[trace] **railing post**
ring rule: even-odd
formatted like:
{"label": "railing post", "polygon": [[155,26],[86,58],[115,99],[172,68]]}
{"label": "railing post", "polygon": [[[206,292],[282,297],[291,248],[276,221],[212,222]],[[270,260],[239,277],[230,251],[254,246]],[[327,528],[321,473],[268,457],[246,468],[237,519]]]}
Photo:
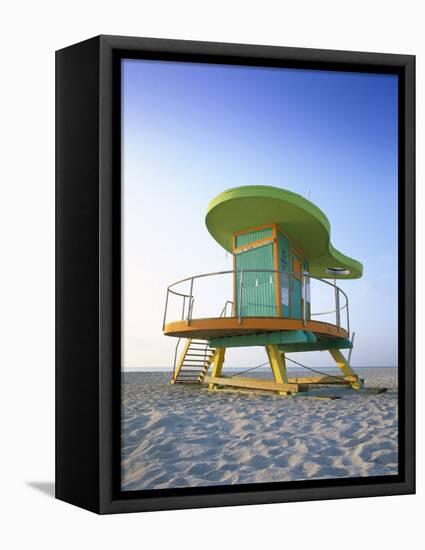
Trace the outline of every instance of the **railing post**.
{"label": "railing post", "polygon": [[354,331],[351,340],[351,348],[350,348],[347,361],[350,366],[351,366],[351,356],[353,348],[354,340],[355,336],[355,332]]}
{"label": "railing post", "polygon": [[168,306],[169,290],[169,288],[167,288],[167,290],[166,301],[164,310],[163,323],[162,330],[164,330],[166,321],[167,310]]}
{"label": "railing post", "polygon": [[339,289],[335,284],[335,300],[336,320],[336,324],[339,330],[340,326],[340,315],[339,296]]}
{"label": "railing post", "polygon": [[185,305],[186,297],[187,296],[183,296],[183,300],[182,315],[181,319],[184,320]]}
{"label": "railing post", "polygon": [[239,298],[239,309],[238,322],[241,323],[242,321],[242,300],[243,294],[242,290],[243,286],[243,269],[240,273],[240,279]]}
{"label": "railing post", "polygon": [[193,285],[193,276],[191,279],[190,292],[188,309],[187,320],[187,325],[190,325],[191,315],[192,303]]}
{"label": "railing post", "polygon": [[[350,340],[350,328],[349,311],[349,303],[347,295],[346,298],[346,311],[347,327],[348,337]],[[353,339],[354,337],[354,332],[353,334]]]}

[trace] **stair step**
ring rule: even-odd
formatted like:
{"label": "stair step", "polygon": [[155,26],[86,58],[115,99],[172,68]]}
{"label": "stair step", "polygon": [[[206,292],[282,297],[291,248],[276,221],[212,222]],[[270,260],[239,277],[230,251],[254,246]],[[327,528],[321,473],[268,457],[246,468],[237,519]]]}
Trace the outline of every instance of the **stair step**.
{"label": "stair step", "polygon": [[184,364],[180,370],[180,372],[202,372],[200,371],[204,369],[203,365],[186,365],[187,368],[184,368]]}
{"label": "stair step", "polygon": [[180,371],[179,375],[193,376],[197,374],[199,375],[202,371],[198,369],[199,370],[190,370]]}
{"label": "stair step", "polygon": [[196,346],[198,348],[206,348],[208,347],[206,343],[204,342],[203,344],[199,344],[196,342],[191,342],[189,348],[194,347],[192,346]]}
{"label": "stair step", "polygon": [[206,342],[203,343],[191,342],[189,346],[189,347],[196,346],[208,347]]}
{"label": "stair step", "polygon": [[200,371],[199,370],[193,371],[193,370],[191,371],[180,371],[179,375],[177,376],[196,376],[200,375]]}
{"label": "stair step", "polygon": [[189,347],[193,346],[197,346],[210,347],[208,343],[206,342],[194,342],[192,341],[189,346]]}
{"label": "stair step", "polygon": [[193,369],[187,368],[189,369],[182,369],[181,368],[180,373],[190,374],[191,373],[201,373],[203,369],[201,368],[195,369],[191,368]]}
{"label": "stair step", "polygon": [[198,350],[202,348],[203,349],[207,348],[208,346],[205,344],[193,344],[192,342],[188,348],[189,349],[198,349]]}

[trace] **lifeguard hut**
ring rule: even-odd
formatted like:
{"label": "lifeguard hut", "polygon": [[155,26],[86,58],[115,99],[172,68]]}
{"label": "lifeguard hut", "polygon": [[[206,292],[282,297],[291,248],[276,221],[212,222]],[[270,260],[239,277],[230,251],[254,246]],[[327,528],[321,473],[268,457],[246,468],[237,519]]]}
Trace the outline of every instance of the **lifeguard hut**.
{"label": "lifeguard hut", "polygon": [[[361,382],[341,350],[351,350],[353,345],[350,329],[348,296],[336,285],[337,280],[362,277],[362,264],[336,250],[330,242],[330,224],[323,212],[308,199],[287,190],[266,186],[244,186],[225,191],[212,200],[207,209],[206,226],[213,238],[227,251],[233,255],[233,271],[194,275],[168,286],[163,329],[165,335],[178,338],[174,362],[172,383],[207,384],[209,389],[214,390],[226,387],[265,390],[285,395],[307,390],[311,384],[343,384],[359,390]],[[223,367],[227,347],[265,346],[274,380],[225,375]],[[288,376],[285,353],[328,350],[342,372],[340,376],[323,375],[292,378]],[[218,304],[210,295],[215,311],[206,315],[203,310],[197,317],[196,308],[200,283],[207,279],[230,277],[228,292],[233,297]],[[314,281],[316,295],[324,293],[330,295],[332,307],[326,311],[315,311],[310,290]],[[178,301],[179,315],[169,320],[170,300]]]}

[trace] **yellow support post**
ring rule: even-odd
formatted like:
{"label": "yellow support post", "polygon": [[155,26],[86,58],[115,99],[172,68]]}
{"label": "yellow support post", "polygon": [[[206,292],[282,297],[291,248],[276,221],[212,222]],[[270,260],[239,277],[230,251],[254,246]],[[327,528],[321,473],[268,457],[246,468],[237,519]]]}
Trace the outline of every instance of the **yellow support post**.
{"label": "yellow support post", "polygon": [[337,365],[342,371],[345,376],[354,376],[357,380],[354,382],[350,382],[351,387],[357,390],[361,387],[359,382],[358,377],[347,361],[344,356],[339,349],[328,349],[331,355],[337,364]]}
{"label": "yellow support post", "polygon": [[[286,366],[285,356],[283,353],[281,354],[277,345],[267,345],[266,348],[270,364],[274,377],[276,383],[288,384],[288,379],[287,375]],[[278,395],[287,395],[288,392],[284,392],[280,391]]]}
{"label": "yellow support post", "polygon": [[[211,361],[212,367],[211,378],[220,377],[224,361],[225,354],[226,348],[222,347],[223,348],[217,348],[215,352]],[[210,383],[208,387],[209,390],[213,390],[216,384]]]}

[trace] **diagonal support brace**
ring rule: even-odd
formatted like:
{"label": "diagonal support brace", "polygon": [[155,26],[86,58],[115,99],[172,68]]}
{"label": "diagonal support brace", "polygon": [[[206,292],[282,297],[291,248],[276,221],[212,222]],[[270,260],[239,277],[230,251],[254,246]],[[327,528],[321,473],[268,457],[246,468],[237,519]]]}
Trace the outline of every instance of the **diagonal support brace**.
{"label": "diagonal support brace", "polygon": [[344,356],[339,349],[328,349],[331,355],[337,364],[337,365],[342,371],[345,376],[352,376],[356,377],[357,381],[355,382],[351,382],[350,384],[352,388],[358,390],[361,386],[359,380],[358,382],[358,377],[354,370],[353,370]]}

